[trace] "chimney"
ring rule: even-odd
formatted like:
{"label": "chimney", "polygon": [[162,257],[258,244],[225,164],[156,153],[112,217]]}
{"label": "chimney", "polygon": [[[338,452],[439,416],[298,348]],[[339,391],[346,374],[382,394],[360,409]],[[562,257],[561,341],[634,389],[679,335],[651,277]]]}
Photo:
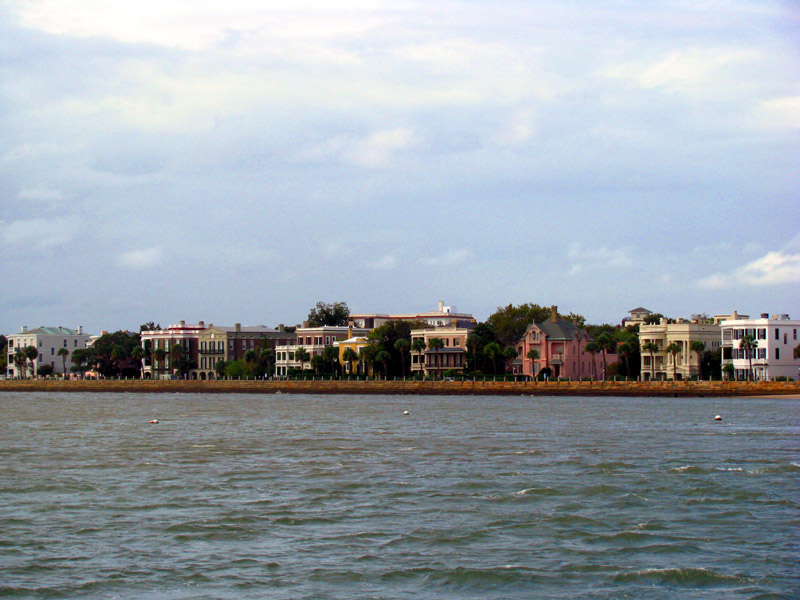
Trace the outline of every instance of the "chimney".
{"label": "chimney", "polygon": [[203,320],[200,320],[198,324],[200,328],[201,327],[205,327],[205,324]]}
{"label": "chimney", "polygon": [[235,323],[235,332],[239,333],[241,330],[241,324],[239,323]]}
{"label": "chimney", "polygon": [[180,320],[180,322],[179,323],[181,328],[184,328],[185,326],[185,320]]}
{"label": "chimney", "polygon": [[302,322],[301,328],[309,328],[309,321],[307,320]]}
{"label": "chimney", "polygon": [[761,315],[760,315],[762,319],[767,319],[769,318],[769,314],[767,313],[761,313]]}
{"label": "chimney", "polygon": [[279,324],[277,328],[277,331],[281,332],[285,332],[285,325],[283,324]]}
{"label": "chimney", "polygon": [[353,336],[353,330],[352,326],[348,326],[348,334],[347,339],[351,339]]}
{"label": "chimney", "polygon": [[27,326],[21,326],[21,333],[27,333],[28,329]]}
{"label": "chimney", "polygon": [[551,309],[550,321],[555,323],[555,321],[556,323],[558,318],[557,307],[557,306],[552,304]]}
{"label": "chimney", "polygon": [[84,326],[80,325],[78,327],[78,334],[83,334],[83,327]]}
{"label": "chimney", "polygon": [[444,302],[440,300],[439,302],[438,300],[438,312],[440,312],[440,313],[444,311]]}

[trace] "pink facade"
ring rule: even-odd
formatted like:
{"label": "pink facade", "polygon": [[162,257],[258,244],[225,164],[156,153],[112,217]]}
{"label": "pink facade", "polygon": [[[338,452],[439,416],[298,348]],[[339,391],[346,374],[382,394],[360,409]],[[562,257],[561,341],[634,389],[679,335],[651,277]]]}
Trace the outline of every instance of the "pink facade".
{"label": "pink facade", "polygon": [[[602,355],[596,354],[593,359],[591,354],[585,351],[586,344],[592,341],[587,332],[571,322],[557,317],[556,307],[552,307],[550,320],[530,325],[517,345],[518,358],[515,365],[515,370],[518,374],[534,377],[544,368],[550,368],[552,378],[562,377],[577,380],[587,378],[604,379]],[[538,354],[534,359],[529,356],[534,349]]]}

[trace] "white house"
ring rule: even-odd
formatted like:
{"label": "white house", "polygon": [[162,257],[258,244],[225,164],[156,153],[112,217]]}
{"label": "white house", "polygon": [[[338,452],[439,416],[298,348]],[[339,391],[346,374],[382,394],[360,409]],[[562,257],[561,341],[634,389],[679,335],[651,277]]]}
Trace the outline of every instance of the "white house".
{"label": "white house", "polygon": [[[752,359],[753,377],[758,380],[773,380],[777,377],[788,377],[796,381],[800,376],[800,359],[794,358],[794,350],[800,343],[797,336],[800,329],[800,320],[791,320],[788,314],[770,315],[764,312],[759,319],[743,319],[725,320],[720,323],[723,353],[722,364],[733,364],[734,376],[737,380],[748,378]],[[740,348],[741,340],[747,335],[752,335],[758,345],[751,358],[745,349]]]}
{"label": "white house", "polygon": [[[81,325],[75,330],[60,326],[54,327],[41,326],[35,329],[29,330],[26,326],[22,326],[19,333],[8,335],[7,362],[7,376],[12,377],[21,377],[30,376],[30,361],[23,371],[19,371],[14,361],[14,356],[17,350],[32,346],[37,349],[38,355],[34,362],[34,369],[33,376],[37,374],[40,366],[45,364],[52,365],[54,374],[62,374],[70,372],[72,352],[77,349],[87,349],[92,336],[84,333]],[[62,347],[67,350],[67,356],[59,356],[59,351]]]}

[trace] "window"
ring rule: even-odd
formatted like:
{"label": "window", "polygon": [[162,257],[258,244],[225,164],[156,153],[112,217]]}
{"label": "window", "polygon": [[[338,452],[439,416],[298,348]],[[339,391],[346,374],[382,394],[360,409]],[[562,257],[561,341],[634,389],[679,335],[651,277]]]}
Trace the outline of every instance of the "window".
{"label": "window", "polygon": [[775,333],[775,340],[779,340],[780,338],[780,332],[778,328],[776,326]]}
{"label": "window", "polygon": [[55,350],[52,346],[51,348],[51,356],[54,356],[55,354]]}
{"label": "window", "polygon": [[43,341],[41,340],[39,340],[38,345],[40,349],[43,345]]}
{"label": "window", "polygon": [[787,335],[788,334],[784,333],[783,343],[786,344],[788,343],[787,336]]}
{"label": "window", "polygon": [[65,338],[63,341],[63,347],[67,348],[67,341]]}
{"label": "window", "polygon": [[781,349],[777,348],[775,350],[775,358],[776,360],[780,360],[780,350]]}
{"label": "window", "polygon": [[766,339],[766,329],[762,328],[758,329],[758,334],[757,339],[761,340]]}

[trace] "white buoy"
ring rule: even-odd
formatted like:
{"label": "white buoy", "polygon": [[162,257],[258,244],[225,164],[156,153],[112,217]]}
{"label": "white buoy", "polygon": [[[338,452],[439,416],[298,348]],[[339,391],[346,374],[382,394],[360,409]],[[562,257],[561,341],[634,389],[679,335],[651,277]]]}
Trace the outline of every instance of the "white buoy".
{"label": "white buoy", "polygon": [[408,416],[410,414],[408,410],[405,410],[403,414],[406,416]]}
{"label": "white buoy", "polygon": [[157,419],[154,419],[150,420],[150,423],[153,424],[158,424],[159,422],[159,420]]}
{"label": "white buoy", "polygon": [[723,418],[719,415],[716,415],[715,418],[716,421],[721,421],[722,419]]}

